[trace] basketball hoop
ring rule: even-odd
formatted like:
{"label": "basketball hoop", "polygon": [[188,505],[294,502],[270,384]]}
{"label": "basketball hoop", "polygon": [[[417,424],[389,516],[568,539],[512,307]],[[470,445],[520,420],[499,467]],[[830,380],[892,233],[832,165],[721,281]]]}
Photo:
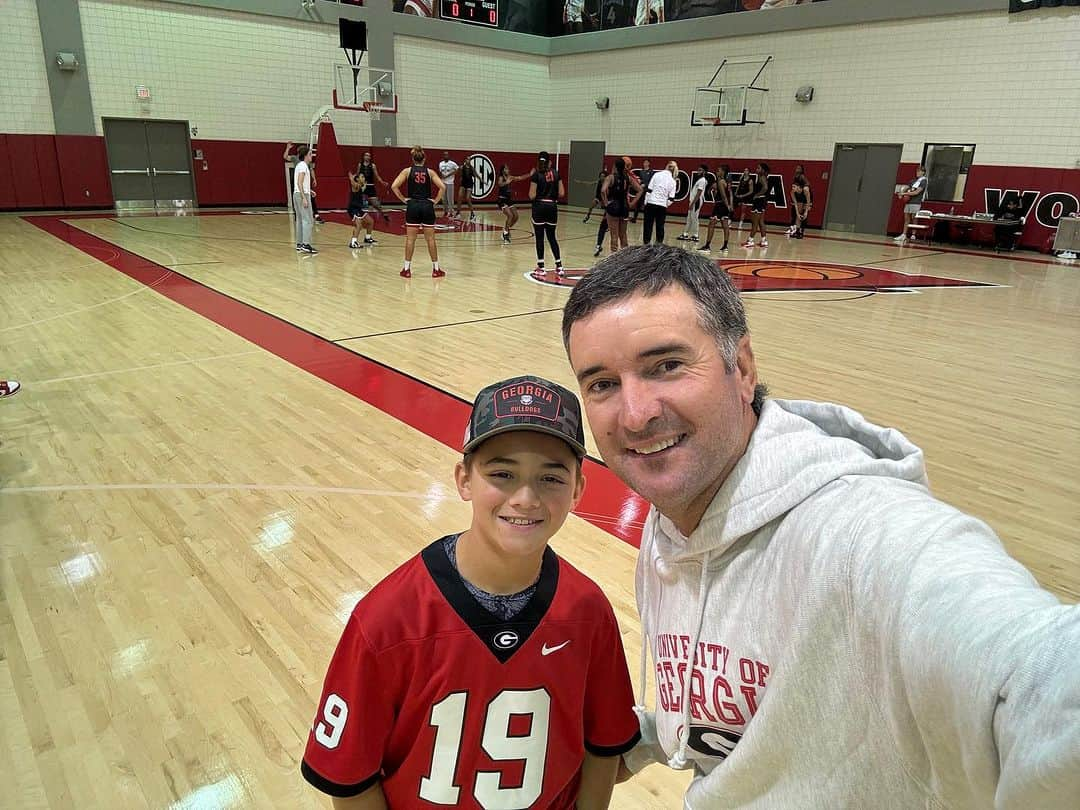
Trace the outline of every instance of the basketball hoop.
{"label": "basketball hoop", "polygon": [[370,120],[380,120],[381,112],[381,108],[377,106],[372,102],[364,102],[361,106],[362,110],[369,115]]}

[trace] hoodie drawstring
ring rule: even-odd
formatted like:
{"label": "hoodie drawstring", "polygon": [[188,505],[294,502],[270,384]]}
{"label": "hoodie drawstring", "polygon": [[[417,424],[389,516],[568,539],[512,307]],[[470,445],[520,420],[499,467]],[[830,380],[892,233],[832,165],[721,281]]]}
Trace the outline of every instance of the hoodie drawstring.
{"label": "hoodie drawstring", "polygon": [[687,765],[686,752],[690,731],[690,718],[689,696],[692,680],[693,669],[702,630],[705,608],[705,601],[708,585],[707,573],[710,559],[710,550],[706,550],[703,554],[697,601],[698,612],[690,653],[686,676],[683,683],[681,696],[683,713],[682,720],[682,728],[679,738],[679,746],[675,754],[669,759],[668,766],[674,769],[685,769]]}

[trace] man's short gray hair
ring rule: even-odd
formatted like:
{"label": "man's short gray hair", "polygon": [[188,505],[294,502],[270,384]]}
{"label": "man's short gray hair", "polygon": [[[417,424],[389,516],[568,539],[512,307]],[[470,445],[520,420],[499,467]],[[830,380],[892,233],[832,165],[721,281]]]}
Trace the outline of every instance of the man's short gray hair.
{"label": "man's short gray hair", "polygon": [[[625,300],[635,294],[654,296],[678,283],[695,300],[701,328],[715,338],[728,372],[736,368],[739,341],[749,332],[744,307],[730,276],[709,258],[680,248],[658,244],[627,247],[599,263],[575,286],[564,308],[562,326],[564,346],[568,349],[571,326],[605,306]],[[767,392],[764,383],[756,387],[753,405],[755,413],[759,413]]]}

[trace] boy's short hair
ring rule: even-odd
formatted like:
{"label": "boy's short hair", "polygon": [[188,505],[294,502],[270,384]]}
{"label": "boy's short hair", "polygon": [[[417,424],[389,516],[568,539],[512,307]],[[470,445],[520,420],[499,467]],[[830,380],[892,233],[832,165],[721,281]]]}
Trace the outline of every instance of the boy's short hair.
{"label": "boy's short hair", "polygon": [[541,377],[526,375],[511,378],[490,385],[481,390],[475,399],[463,441],[463,452],[466,458],[488,439],[507,432],[520,431],[538,432],[563,439],[579,460],[587,454],[580,404],[576,395],[564,387]]}

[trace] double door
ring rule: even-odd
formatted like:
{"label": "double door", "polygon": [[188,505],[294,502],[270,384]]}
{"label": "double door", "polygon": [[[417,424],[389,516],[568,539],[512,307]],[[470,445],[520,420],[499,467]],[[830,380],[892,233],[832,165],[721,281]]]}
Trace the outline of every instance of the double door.
{"label": "double door", "polygon": [[879,235],[886,234],[902,150],[902,144],[835,144],[829,187],[825,224],[828,229]]}
{"label": "double door", "polygon": [[172,209],[193,207],[196,203],[187,122],[133,119],[102,119],[114,201],[117,209]]}

